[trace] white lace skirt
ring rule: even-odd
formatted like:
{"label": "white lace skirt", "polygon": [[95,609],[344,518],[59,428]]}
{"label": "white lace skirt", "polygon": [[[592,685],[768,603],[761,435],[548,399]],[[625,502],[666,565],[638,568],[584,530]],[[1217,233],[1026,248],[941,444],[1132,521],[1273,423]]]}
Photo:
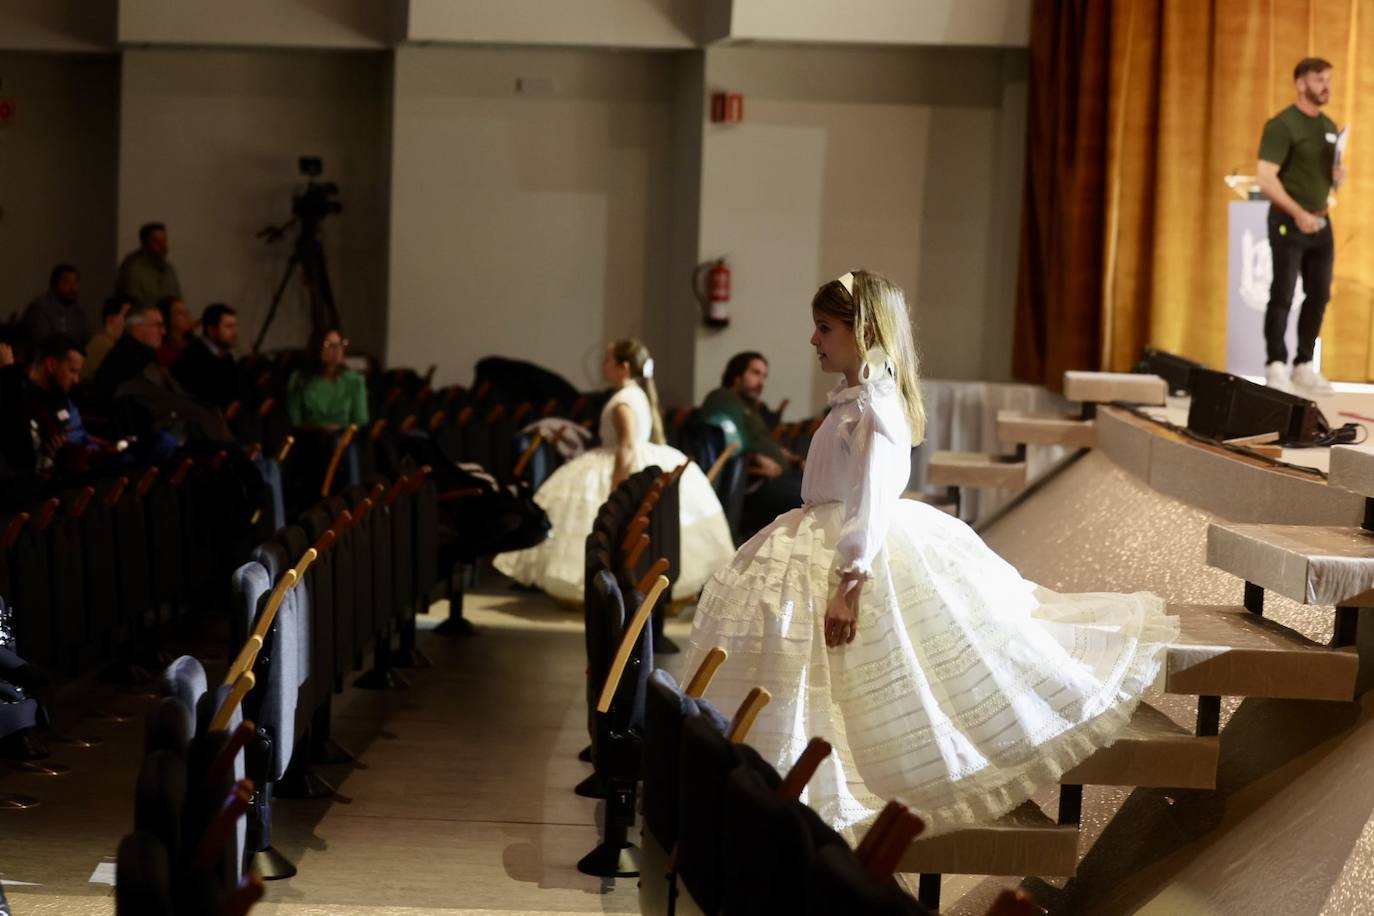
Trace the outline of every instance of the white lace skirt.
{"label": "white lace skirt", "polygon": [[847,832],[878,814],[886,800],[899,796],[923,816],[929,835],[997,818],[1116,738],[1160,670],[1164,648],[1178,636],[1177,619],[1165,615],[1163,600],[1148,593],[1058,595],[1025,580],[962,522],[922,503],[901,499],[861,597],[857,637],[849,646],[826,649],[823,616],[838,579],[835,551],[843,511],[839,503],[802,508],[781,516],[742,547],[731,564],[708,582],[697,609],[684,672],[690,674],[710,647],[722,646],[729,654],[706,695],[729,715],[754,685],[773,693],[747,740],[785,773],[813,736],[827,739],[835,750],[810,783],[806,800],[832,827]]}
{"label": "white lace skirt", "polygon": [[[609,496],[615,461],[614,450],[598,447],[559,467],[535,493],[534,500],[547,512],[553,529],[548,539],[534,548],[496,555],[494,567],[522,584],[537,587],[560,601],[581,603],[584,597],[585,539],[591,531],[599,509]],[[671,587],[674,599],[694,598],[711,575],[729,563],[735,549],[719,499],[702,470],[693,462],[679,480],[681,537],[680,574]],[[655,465],[667,472],[689,460],[673,447],[648,443],[636,447],[631,472]]]}

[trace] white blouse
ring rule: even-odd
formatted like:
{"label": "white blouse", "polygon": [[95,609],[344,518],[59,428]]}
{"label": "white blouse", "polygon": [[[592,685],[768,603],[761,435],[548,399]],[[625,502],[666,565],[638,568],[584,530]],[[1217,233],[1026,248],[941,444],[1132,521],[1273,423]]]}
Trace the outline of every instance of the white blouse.
{"label": "white blouse", "polygon": [[646,443],[650,440],[652,432],[652,417],[650,404],[647,395],[636,382],[630,382],[619,389],[606,403],[600,416],[599,432],[602,445],[613,449],[618,447],[619,443],[613,420],[614,409],[620,404],[625,404],[631,408],[635,424],[635,445]]}
{"label": "white blouse", "polygon": [[889,515],[909,483],[912,437],[895,379],[889,375],[848,388],[842,380],[827,396],[832,408],[813,438],[808,451],[802,485],[802,497],[807,506],[840,501],[844,507],[842,527],[835,549],[841,560],[840,573],[856,572],[871,576],[873,560],[884,545]]}

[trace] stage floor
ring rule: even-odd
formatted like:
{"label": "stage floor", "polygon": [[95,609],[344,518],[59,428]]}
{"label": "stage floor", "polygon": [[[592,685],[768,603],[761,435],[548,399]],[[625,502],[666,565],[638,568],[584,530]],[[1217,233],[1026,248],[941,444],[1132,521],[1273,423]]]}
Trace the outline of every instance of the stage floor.
{"label": "stage floor", "polygon": [[[1364,427],[1364,441],[1356,446],[1374,453],[1374,389],[1374,384],[1360,383],[1332,382],[1337,394],[1314,400],[1333,428],[1349,423],[1355,423]],[[1282,453],[1282,460],[1295,465],[1314,468],[1326,473],[1329,467],[1329,448],[1285,448]],[[1170,397],[1165,407],[1145,408],[1141,411],[1150,417],[1186,428],[1191,398],[1185,397],[1180,398]]]}

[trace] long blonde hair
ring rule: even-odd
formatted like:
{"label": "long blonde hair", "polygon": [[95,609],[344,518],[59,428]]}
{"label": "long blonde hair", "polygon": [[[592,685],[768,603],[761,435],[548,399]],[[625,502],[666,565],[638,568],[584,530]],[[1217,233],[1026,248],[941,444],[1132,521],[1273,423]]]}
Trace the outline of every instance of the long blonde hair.
{"label": "long blonde hair", "polygon": [[919,385],[919,362],[914,342],[910,318],[904,295],[900,287],[881,275],[863,270],[852,271],[852,295],[838,278],[822,285],[813,298],[812,308],[853,328],[860,359],[864,359],[866,349],[876,346],[884,350],[893,363],[897,384],[911,431],[913,444],[923,441],[926,425],[926,415]]}
{"label": "long blonde hair", "polygon": [[631,377],[644,391],[649,401],[651,418],[650,440],[656,444],[666,444],[658,396],[652,376],[645,377],[645,368],[652,358],[646,346],[634,337],[613,341],[611,345],[612,355],[616,362],[627,364],[631,371]]}

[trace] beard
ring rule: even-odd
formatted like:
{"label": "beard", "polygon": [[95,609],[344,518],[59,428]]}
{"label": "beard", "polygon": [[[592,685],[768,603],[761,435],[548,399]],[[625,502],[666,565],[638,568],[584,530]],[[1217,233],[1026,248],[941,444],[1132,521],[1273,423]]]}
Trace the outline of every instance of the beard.
{"label": "beard", "polygon": [[1318,106],[1324,105],[1329,99],[1329,90],[1314,90],[1310,88],[1305,88],[1304,94],[1309,102]]}

